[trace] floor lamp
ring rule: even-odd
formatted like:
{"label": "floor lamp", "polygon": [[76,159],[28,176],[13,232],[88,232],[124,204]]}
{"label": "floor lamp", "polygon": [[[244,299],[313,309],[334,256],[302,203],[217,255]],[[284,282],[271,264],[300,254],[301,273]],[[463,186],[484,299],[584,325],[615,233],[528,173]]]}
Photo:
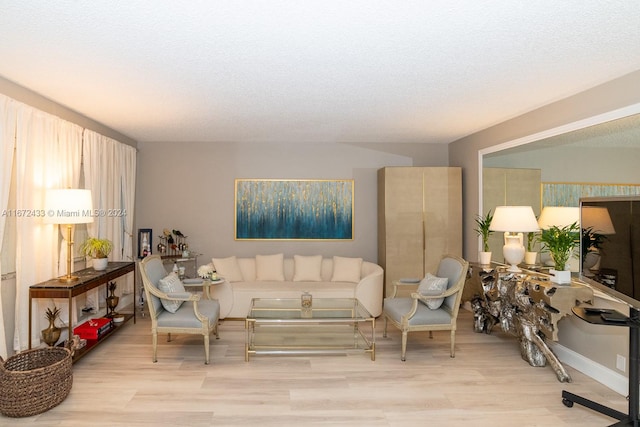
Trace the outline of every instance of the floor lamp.
{"label": "floor lamp", "polygon": [[67,254],[67,272],[65,276],[58,277],[60,282],[72,282],[78,280],[78,276],[71,276],[73,255],[72,248],[73,244],[72,237],[72,227],[76,224],[89,223],[93,222],[93,211],[91,191],[82,189],[50,189],[46,191],[45,206],[45,214],[44,221],[45,223],[62,225],[66,226]]}

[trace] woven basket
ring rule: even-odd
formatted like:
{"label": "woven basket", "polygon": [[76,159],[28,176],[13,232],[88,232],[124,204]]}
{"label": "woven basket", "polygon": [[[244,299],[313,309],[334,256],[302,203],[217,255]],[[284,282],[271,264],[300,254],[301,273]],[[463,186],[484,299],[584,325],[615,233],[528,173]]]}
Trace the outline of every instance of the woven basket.
{"label": "woven basket", "polygon": [[73,380],[72,371],[72,355],[69,349],[61,347],[30,349],[10,357],[4,362],[0,356],[0,413],[10,417],[23,417],[35,415],[46,411],[60,404],[68,395],[71,389]]}

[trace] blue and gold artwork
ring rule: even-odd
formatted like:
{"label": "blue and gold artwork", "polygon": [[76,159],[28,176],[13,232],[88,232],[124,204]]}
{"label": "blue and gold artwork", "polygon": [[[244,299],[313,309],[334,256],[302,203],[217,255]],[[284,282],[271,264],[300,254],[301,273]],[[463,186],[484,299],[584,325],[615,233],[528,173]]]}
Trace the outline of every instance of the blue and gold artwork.
{"label": "blue and gold artwork", "polygon": [[353,210],[354,180],[273,180],[237,179],[235,183],[235,219],[236,239],[270,239],[353,240]]}

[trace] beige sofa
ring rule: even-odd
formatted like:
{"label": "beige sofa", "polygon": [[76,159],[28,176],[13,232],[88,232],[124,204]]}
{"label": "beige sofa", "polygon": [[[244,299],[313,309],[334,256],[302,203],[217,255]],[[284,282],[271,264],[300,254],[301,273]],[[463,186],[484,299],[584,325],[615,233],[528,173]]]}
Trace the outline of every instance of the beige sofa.
{"label": "beige sofa", "polygon": [[226,279],[223,283],[211,286],[209,294],[220,302],[220,318],[246,318],[252,298],[300,298],[304,292],[309,292],[315,298],[331,297],[342,298],[357,298],[373,316],[378,317],[382,312],[383,290],[383,269],[378,265],[358,258],[309,256],[296,255],[292,258],[286,258],[281,254],[273,255],[257,255],[253,258],[213,258],[212,263],[218,275]]}

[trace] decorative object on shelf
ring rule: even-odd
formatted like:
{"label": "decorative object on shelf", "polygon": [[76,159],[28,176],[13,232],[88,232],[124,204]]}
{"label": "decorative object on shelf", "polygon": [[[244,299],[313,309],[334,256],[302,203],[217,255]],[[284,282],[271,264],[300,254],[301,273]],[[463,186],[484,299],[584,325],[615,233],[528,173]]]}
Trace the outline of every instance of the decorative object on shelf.
{"label": "decorative object on shelf", "polygon": [[301,296],[301,304],[302,308],[308,309],[312,308],[312,296],[309,292],[305,291]]}
{"label": "decorative object on shelf", "polygon": [[73,381],[72,366],[72,354],[69,349],[62,347],[49,347],[23,351],[10,357],[5,361],[0,358],[0,411],[4,415],[10,417],[24,417],[36,415],[45,412],[61,403],[68,395],[71,389]]}
{"label": "decorative object on shelf", "polygon": [[73,253],[72,248],[73,243],[72,238],[72,228],[74,224],[89,223],[93,222],[93,209],[91,191],[82,189],[50,189],[46,191],[45,208],[47,214],[44,218],[44,223],[65,225],[67,230],[66,238],[67,244],[67,274],[58,279],[62,282],[72,282],[78,280],[78,277],[71,274]]}
{"label": "decorative object on shelf", "polygon": [[90,237],[83,242],[80,247],[80,250],[83,255],[92,258],[93,266],[94,270],[98,271],[102,271],[106,269],[108,264],[108,255],[112,252],[113,244],[109,239],[105,239]]}
{"label": "decorative object on shelf", "polygon": [[55,325],[55,321],[59,318],[60,314],[60,309],[54,306],[53,310],[48,307],[45,313],[46,318],[49,322],[49,326],[41,331],[42,336],[43,340],[49,347],[54,347],[60,337],[61,333],[61,329]]}
{"label": "decorative object on shelf", "polygon": [[210,264],[205,264],[199,267],[198,266],[197,272],[198,276],[204,279],[207,279],[212,281],[216,281],[218,280],[218,276],[213,264],[209,263]]}
{"label": "decorative object on shelf", "polygon": [[106,297],[107,313],[106,317],[114,318],[119,315],[115,310],[119,302],[119,297],[115,295],[115,291],[117,287],[116,281],[108,282],[107,288],[108,286],[109,296]]}
{"label": "decorative object on shelf", "polygon": [[147,256],[152,254],[152,229],[143,228],[145,229],[138,229],[138,258],[141,259],[145,258]]}
{"label": "decorative object on shelf", "polygon": [[525,250],[523,243],[523,233],[539,231],[539,227],[535,215],[531,206],[497,206],[492,220],[489,229],[493,231],[499,231],[504,232],[504,238],[503,255],[506,263],[510,264],[508,271],[513,272],[519,272],[522,270],[517,266],[524,260]]}
{"label": "decorative object on shelf", "polygon": [[494,217],[490,209],[484,217],[478,215],[475,219],[477,226],[475,230],[482,239],[482,250],[479,254],[479,260],[480,264],[485,265],[489,265],[491,260],[491,254],[488,242],[489,236],[494,232],[489,228],[493,218]]}

